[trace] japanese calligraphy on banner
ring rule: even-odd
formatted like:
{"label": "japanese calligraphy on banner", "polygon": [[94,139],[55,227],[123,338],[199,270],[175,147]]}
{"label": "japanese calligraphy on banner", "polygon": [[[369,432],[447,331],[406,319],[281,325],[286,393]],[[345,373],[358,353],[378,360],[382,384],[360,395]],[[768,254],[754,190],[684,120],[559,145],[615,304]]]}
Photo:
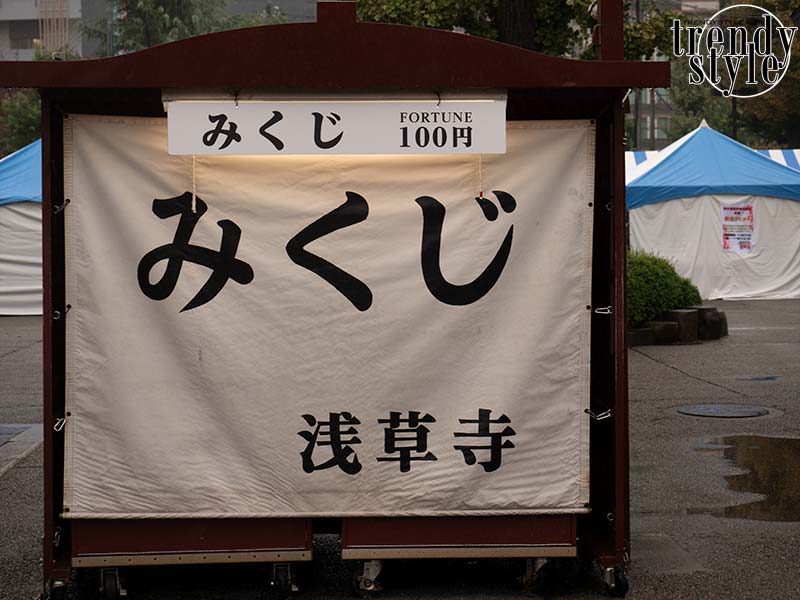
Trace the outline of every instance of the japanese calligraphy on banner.
{"label": "japanese calligraphy on banner", "polygon": [[720,206],[721,214],[723,250],[744,253],[748,253],[752,251],[754,243],[754,212],[752,204],[734,204]]}
{"label": "japanese calligraphy on banner", "polygon": [[284,155],[345,154],[424,154],[505,153],[505,98],[466,101],[332,101],[318,102],[296,101],[256,101],[240,102],[180,101],[167,103],[168,121],[168,146],[170,154]]}
{"label": "japanese calligraphy on banner", "polygon": [[508,123],[508,153],[491,156],[196,157],[167,155],[165,120],[71,115],[65,120],[66,252],[66,300],[71,306],[66,325],[65,513],[67,517],[118,518],[471,515],[585,512],[589,491],[589,371],[594,127],[588,120]]}

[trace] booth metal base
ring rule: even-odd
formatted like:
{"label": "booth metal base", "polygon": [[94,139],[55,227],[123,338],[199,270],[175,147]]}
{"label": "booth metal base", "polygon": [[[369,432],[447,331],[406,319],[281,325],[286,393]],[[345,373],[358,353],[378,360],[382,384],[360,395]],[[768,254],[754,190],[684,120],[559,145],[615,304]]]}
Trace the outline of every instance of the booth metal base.
{"label": "booth metal base", "polygon": [[123,520],[77,520],[72,520],[72,566],[77,568],[193,564],[292,562],[312,560],[312,543],[310,521],[303,519],[215,519]]}
{"label": "booth metal base", "polygon": [[449,558],[507,558],[576,557],[576,515],[539,515],[535,516],[503,517],[380,518],[342,519],[342,558],[363,560],[386,559]]}

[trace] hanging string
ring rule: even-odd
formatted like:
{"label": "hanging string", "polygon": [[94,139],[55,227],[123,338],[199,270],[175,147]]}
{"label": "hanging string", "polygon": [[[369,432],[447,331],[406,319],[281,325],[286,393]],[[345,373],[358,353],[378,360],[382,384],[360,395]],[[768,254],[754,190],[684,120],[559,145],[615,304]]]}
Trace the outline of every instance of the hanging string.
{"label": "hanging string", "polygon": [[482,167],[482,154],[478,154],[479,163],[478,167],[479,175],[479,197],[483,199],[483,190]]}
{"label": "hanging string", "polygon": [[193,153],[192,158],[192,187],[191,210],[192,213],[196,213],[196,157]]}

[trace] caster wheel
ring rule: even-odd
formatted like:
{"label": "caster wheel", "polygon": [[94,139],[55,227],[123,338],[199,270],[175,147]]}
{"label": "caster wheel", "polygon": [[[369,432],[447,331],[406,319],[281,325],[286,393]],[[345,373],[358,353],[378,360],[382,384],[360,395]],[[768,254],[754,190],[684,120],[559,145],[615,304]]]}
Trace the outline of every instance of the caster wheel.
{"label": "caster wheel", "polygon": [[548,589],[551,578],[549,564],[545,563],[538,565],[534,568],[527,569],[527,570],[520,580],[524,591],[529,594],[539,594],[543,593]]}
{"label": "caster wheel", "polygon": [[103,600],[118,600],[120,597],[120,590],[118,574],[115,569],[104,569],[101,573],[101,593]]}
{"label": "caster wheel", "polygon": [[269,600],[287,600],[291,592],[291,579],[288,566],[284,567],[278,567],[274,568],[273,575],[267,595],[266,595]]}
{"label": "caster wheel", "polygon": [[359,598],[374,598],[380,595],[380,589],[375,583],[370,580],[365,580],[358,576],[353,576],[351,580],[351,592],[354,597]]}
{"label": "caster wheel", "polygon": [[354,597],[361,598],[374,598],[380,595],[381,588],[376,581],[364,576],[363,564],[357,563],[353,570],[350,582],[351,592]]}
{"label": "caster wheel", "polygon": [[610,596],[618,598],[624,598],[629,590],[629,584],[626,575],[618,568],[614,570],[614,588],[609,587],[608,592]]}
{"label": "caster wheel", "polygon": [[[67,600],[67,586],[59,586],[57,587],[52,587],[50,590],[46,600]],[[38,598],[42,598],[41,594]]]}

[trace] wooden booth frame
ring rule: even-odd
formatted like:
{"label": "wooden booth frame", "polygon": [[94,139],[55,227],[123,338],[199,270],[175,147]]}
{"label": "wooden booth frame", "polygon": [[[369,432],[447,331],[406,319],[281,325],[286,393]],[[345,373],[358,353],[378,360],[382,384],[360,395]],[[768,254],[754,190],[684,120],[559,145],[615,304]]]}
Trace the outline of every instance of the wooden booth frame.
{"label": "wooden booth frame", "polygon": [[[43,175],[44,375],[44,573],[46,594],[56,596],[74,568],[214,562],[286,562],[310,560],[312,531],[341,531],[343,558],[362,559],[445,557],[515,557],[574,556],[578,550],[596,559],[604,570],[621,573],[629,559],[629,482],[627,372],[625,329],[625,214],[623,106],[628,88],[669,86],[669,64],[623,61],[623,0],[601,0],[595,42],[599,45],[600,61],[579,61],[553,57],[462,34],[404,26],[357,22],[354,2],[318,2],[316,23],[273,25],[211,34],[108,59],[57,62],[0,62],[0,86],[39,88],[42,100]],[[163,520],[84,520],[63,518],[63,430],[65,387],[65,300],[63,146],[63,121],[69,113],[164,117],[162,91],[229,93],[334,94],[506,90],[508,95],[507,119],[594,119],[596,136],[591,347],[591,409],[596,415],[610,410],[610,418],[590,422],[590,514],[498,517]]]}

